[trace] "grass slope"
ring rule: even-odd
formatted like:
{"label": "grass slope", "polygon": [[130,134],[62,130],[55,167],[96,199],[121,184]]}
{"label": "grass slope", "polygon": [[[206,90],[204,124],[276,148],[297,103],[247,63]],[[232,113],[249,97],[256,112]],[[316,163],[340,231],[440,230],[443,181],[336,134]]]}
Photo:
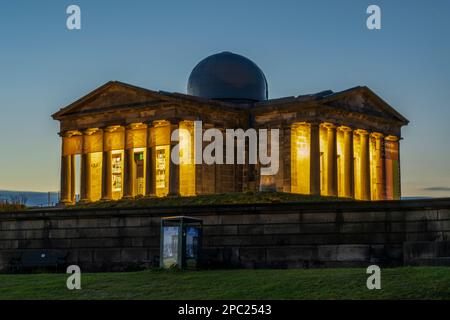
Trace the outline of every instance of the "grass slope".
{"label": "grass slope", "polygon": [[273,203],[304,202],[339,201],[350,200],[336,197],[315,196],[276,192],[246,192],[242,193],[229,193],[209,195],[203,195],[187,197],[174,197],[170,196],[161,198],[155,197],[138,197],[128,200],[123,199],[115,201],[101,201],[85,204],[78,204],[71,207],[75,209],[82,208],[120,208],[147,207],[178,206],[205,205],[238,204],[250,204]]}
{"label": "grass slope", "polygon": [[82,275],[82,290],[70,291],[66,289],[67,274],[0,275],[0,299],[171,299],[450,299],[450,268],[440,267],[423,267],[409,268],[383,269],[381,276],[382,290],[367,290],[366,285],[367,276],[365,269],[320,269],[302,270],[298,269],[284,270],[225,270],[203,271],[173,271],[151,270],[127,273],[102,273]]}

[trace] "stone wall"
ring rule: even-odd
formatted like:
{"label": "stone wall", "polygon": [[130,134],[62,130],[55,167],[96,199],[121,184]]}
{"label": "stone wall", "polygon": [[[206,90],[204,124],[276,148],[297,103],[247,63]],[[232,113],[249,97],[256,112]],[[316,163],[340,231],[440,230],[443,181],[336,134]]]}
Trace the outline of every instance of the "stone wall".
{"label": "stone wall", "polygon": [[437,199],[433,200],[376,202],[345,202],[255,205],[239,205],[168,208],[62,210],[47,210],[0,214],[0,270],[6,271],[9,261],[26,250],[47,249],[61,250],[69,253],[69,263],[80,265],[83,270],[118,270],[130,268],[156,266],[159,259],[160,217],[179,215],[193,216],[203,219],[204,225],[203,230],[204,264],[211,267],[244,267],[248,268],[271,267],[331,267],[364,266],[375,264],[386,266],[417,265],[450,265],[450,199]]}

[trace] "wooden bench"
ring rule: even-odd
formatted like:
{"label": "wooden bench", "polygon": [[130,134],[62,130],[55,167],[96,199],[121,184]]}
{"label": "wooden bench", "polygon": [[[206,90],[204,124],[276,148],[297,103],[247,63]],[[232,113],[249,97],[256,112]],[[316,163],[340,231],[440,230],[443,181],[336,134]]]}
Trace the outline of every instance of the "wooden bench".
{"label": "wooden bench", "polygon": [[34,271],[39,269],[41,270],[58,271],[65,267],[68,254],[60,251],[50,250],[32,250],[28,251],[24,251],[19,258],[12,259],[10,262],[10,271],[15,272]]}

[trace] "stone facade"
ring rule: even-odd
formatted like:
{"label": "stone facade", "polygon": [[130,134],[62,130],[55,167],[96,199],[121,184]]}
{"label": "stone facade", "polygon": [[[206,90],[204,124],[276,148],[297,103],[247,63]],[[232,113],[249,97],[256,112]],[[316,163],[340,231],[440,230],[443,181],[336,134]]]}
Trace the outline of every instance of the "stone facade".
{"label": "stone facade", "polygon": [[[359,87],[336,93],[328,91],[317,94],[240,104],[203,98],[182,94],[153,91],[118,82],[109,82],[53,115],[60,123],[60,134],[62,138],[61,175],[61,203],[72,205],[75,201],[75,176],[80,173],[80,200],[84,202],[134,197],[138,195],[189,195],[266,190],[318,195],[338,196],[367,200],[392,200],[400,198],[400,151],[401,127],[409,122],[369,89],[365,87]],[[194,121],[202,120],[203,128],[217,128],[223,132],[227,129],[278,129],[280,133],[280,169],[275,176],[261,176],[259,164],[214,165],[198,164],[191,166],[174,165],[169,158],[175,143],[169,138],[175,129],[182,128],[192,131]],[[76,155],[80,158],[81,172],[76,172]],[[183,148],[193,148],[194,141],[188,141]]]}
{"label": "stone facade", "polygon": [[384,266],[423,265],[450,265],[450,199],[435,200],[363,202],[341,202],[294,204],[245,205],[126,209],[47,210],[0,214],[0,270],[6,272],[10,261],[25,251],[44,249],[60,250],[69,254],[68,263],[80,265],[83,271],[108,270],[121,270],[159,265],[160,221],[163,216],[186,215],[203,219],[203,264],[208,267],[239,267],[250,268],[275,267],[279,268],[300,267],[331,267],[366,266],[373,264]]}

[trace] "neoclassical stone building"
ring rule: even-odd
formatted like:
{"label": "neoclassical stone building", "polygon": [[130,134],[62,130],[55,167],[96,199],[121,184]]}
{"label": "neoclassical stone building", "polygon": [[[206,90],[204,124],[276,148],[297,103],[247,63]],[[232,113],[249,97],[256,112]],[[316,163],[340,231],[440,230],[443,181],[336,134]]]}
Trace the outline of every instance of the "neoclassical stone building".
{"label": "neoclassical stone building", "polygon": [[[60,121],[60,135],[62,139],[61,174],[61,204],[74,204],[76,197],[76,174],[80,175],[80,201],[84,202],[135,197],[139,195],[165,196],[170,195],[191,196],[201,194],[269,190],[305,194],[347,197],[364,200],[400,199],[400,151],[401,127],[409,123],[406,119],[367,87],[356,87],[340,92],[325,91],[320,93],[275,99],[268,99],[267,81],[263,73],[253,62],[242,56],[227,52],[223,52],[204,59],[193,69],[188,82],[188,94],[154,91],[115,81],[109,82],[54,114],[53,119]],[[222,130],[238,128],[280,129],[280,167],[275,176],[261,176],[259,164],[206,164],[184,163],[177,165],[170,161],[170,154],[177,143],[170,140],[171,133],[179,127],[193,133],[196,120],[203,121],[203,129],[216,128]],[[180,155],[194,153],[194,143],[191,139],[180,138]],[[80,173],[75,171],[79,160]]]}

